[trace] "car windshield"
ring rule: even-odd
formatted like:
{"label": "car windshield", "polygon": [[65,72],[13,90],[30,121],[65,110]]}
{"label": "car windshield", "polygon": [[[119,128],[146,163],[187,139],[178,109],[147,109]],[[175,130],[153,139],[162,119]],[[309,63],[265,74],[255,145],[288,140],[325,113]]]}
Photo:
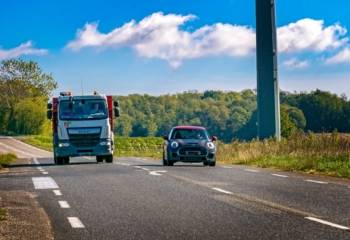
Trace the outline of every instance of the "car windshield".
{"label": "car windshield", "polygon": [[208,135],[206,131],[202,129],[174,129],[171,136],[171,139],[193,139],[204,140],[208,140]]}
{"label": "car windshield", "polygon": [[64,101],[60,101],[59,106],[60,119],[65,120],[70,120],[99,119],[103,119],[107,118],[107,111],[106,104],[104,100],[96,99],[81,99],[79,100],[74,100],[70,101],[68,100]]}

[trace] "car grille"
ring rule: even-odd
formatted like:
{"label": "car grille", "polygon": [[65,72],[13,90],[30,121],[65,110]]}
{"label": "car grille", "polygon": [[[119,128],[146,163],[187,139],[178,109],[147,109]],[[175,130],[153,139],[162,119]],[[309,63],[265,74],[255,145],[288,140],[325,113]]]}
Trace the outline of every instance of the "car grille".
{"label": "car grille", "polygon": [[100,134],[71,134],[69,135],[70,143],[74,146],[80,148],[87,148],[94,147],[99,143],[100,139]]}
{"label": "car grille", "polygon": [[207,154],[207,150],[205,148],[201,147],[181,147],[179,150],[179,154],[185,156],[206,156]]}

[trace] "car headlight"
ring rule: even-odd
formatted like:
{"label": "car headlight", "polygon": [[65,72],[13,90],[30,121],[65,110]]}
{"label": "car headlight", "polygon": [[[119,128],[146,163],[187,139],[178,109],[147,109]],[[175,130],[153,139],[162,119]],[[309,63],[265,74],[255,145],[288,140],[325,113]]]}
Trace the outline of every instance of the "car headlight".
{"label": "car headlight", "polygon": [[175,141],[171,143],[171,147],[175,149],[179,146],[178,142]]}
{"label": "car headlight", "polygon": [[207,142],[207,147],[210,149],[215,149],[215,145],[211,142]]}
{"label": "car headlight", "polygon": [[104,141],[99,143],[101,144],[99,145],[104,146],[109,146],[112,144],[108,141]]}
{"label": "car headlight", "polygon": [[58,146],[61,147],[68,147],[71,145],[68,143],[59,143]]}

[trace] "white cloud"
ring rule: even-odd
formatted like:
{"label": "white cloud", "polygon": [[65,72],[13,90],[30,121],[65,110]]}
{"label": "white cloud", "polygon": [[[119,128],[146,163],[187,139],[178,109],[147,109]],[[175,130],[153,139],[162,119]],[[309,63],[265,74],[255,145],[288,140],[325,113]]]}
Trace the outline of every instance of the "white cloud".
{"label": "white cloud", "polygon": [[254,30],[249,27],[218,23],[217,24],[204,26],[192,32],[186,31],[180,28],[187,22],[195,18],[192,14],[186,16],[171,14],[165,15],[159,11],[145,18],[139,22],[131,21],[118,28],[117,28],[106,34],[100,33],[97,29],[97,23],[87,24],[82,29],[77,32],[76,39],[67,44],[67,48],[74,50],[78,50],[85,47],[132,47],[141,56],[149,58],[159,58],[168,61],[171,66],[175,68],[181,65],[182,61],[186,59],[201,58],[199,57],[214,55],[246,56],[254,52],[255,44],[255,35]]}
{"label": "white cloud", "polygon": [[343,27],[338,24],[331,25],[327,27],[324,26],[324,21],[305,18],[294,23],[278,28],[277,35],[278,33],[278,48],[280,52],[289,52],[310,51],[321,52],[330,49],[336,49],[340,47],[345,45],[349,40],[346,36],[347,30]]}
{"label": "white cloud", "polygon": [[346,47],[335,55],[327,59],[326,60],[326,64],[333,64],[346,63],[350,63],[350,47]]}
{"label": "white cloud", "polygon": [[[66,48],[76,51],[86,47],[105,48],[114,48],[129,47],[135,50],[140,56],[148,58],[157,58],[165,60],[174,68],[179,67],[185,59],[190,59],[199,58],[207,56],[221,56],[244,57],[254,54],[255,48],[255,30],[249,27],[229,24],[219,23],[204,26],[192,31],[183,30],[183,25],[196,17],[192,15],[187,15],[165,14],[158,12],[144,18],[139,23],[133,20],[107,33],[101,33],[98,29],[98,23],[88,23],[81,29],[77,31],[76,38],[67,44]],[[305,51],[309,51],[319,53],[324,51],[337,49],[345,45],[349,40],[346,36],[347,30],[338,24],[328,26],[324,26],[324,20],[315,20],[306,18],[282,27],[278,28],[278,45],[280,53],[295,53]]]}
{"label": "white cloud", "polygon": [[305,68],[309,66],[309,62],[305,60],[300,60],[296,58],[293,58],[289,59],[283,62],[283,66],[287,67],[285,68],[294,69],[301,69]]}
{"label": "white cloud", "polygon": [[0,48],[0,60],[12,58],[16,58],[25,55],[44,55],[48,53],[48,50],[44,49],[38,49],[33,47],[33,43],[30,41],[28,41],[28,42],[20,44],[19,46],[14,48],[5,50]]}

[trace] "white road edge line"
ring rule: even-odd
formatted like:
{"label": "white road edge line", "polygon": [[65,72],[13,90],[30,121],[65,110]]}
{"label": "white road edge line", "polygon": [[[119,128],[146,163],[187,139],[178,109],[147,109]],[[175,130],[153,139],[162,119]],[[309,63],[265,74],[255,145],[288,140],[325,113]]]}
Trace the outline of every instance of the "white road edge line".
{"label": "white road edge line", "polygon": [[229,195],[234,194],[232,192],[219,188],[211,188],[214,190],[222,193],[229,194]]}
{"label": "white road edge line", "polygon": [[257,170],[251,169],[244,169],[244,171],[256,173],[260,171]]}
{"label": "white road edge line", "polygon": [[288,176],[279,174],[271,174],[274,176],[284,178],[288,178]]}
{"label": "white road edge line", "polygon": [[232,169],[233,167],[226,166],[222,166],[222,168],[228,169]]}
{"label": "white road edge line", "polygon": [[328,182],[319,181],[307,179],[308,180],[304,180],[304,181],[313,183],[324,184],[328,184]]}
{"label": "white road edge line", "polygon": [[40,163],[37,159],[37,157],[36,159],[34,156],[33,161],[36,165],[40,165]]}
{"label": "white road edge line", "polygon": [[56,196],[62,196],[62,194],[60,190],[53,190],[53,191]]}
{"label": "white road edge line", "polygon": [[42,174],[47,175],[49,173],[46,171],[42,171]]}
{"label": "white road edge line", "polygon": [[61,208],[70,208],[70,206],[67,201],[58,201],[59,204]]}
{"label": "white road edge line", "polygon": [[70,223],[72,228],[85,228],[85,227],[82,222],[81,222],[79,218],[75,217],[69,217],[67,218],[69,222]]}
{"label": "white road edge line", "polygon": [[345,226],[340,225],[333,223],[327,221],[312,217],[304,217],[307,219],[311,221],[317,222],[319,223],[333,227],[344,230],[350,230],[350,228]]}

